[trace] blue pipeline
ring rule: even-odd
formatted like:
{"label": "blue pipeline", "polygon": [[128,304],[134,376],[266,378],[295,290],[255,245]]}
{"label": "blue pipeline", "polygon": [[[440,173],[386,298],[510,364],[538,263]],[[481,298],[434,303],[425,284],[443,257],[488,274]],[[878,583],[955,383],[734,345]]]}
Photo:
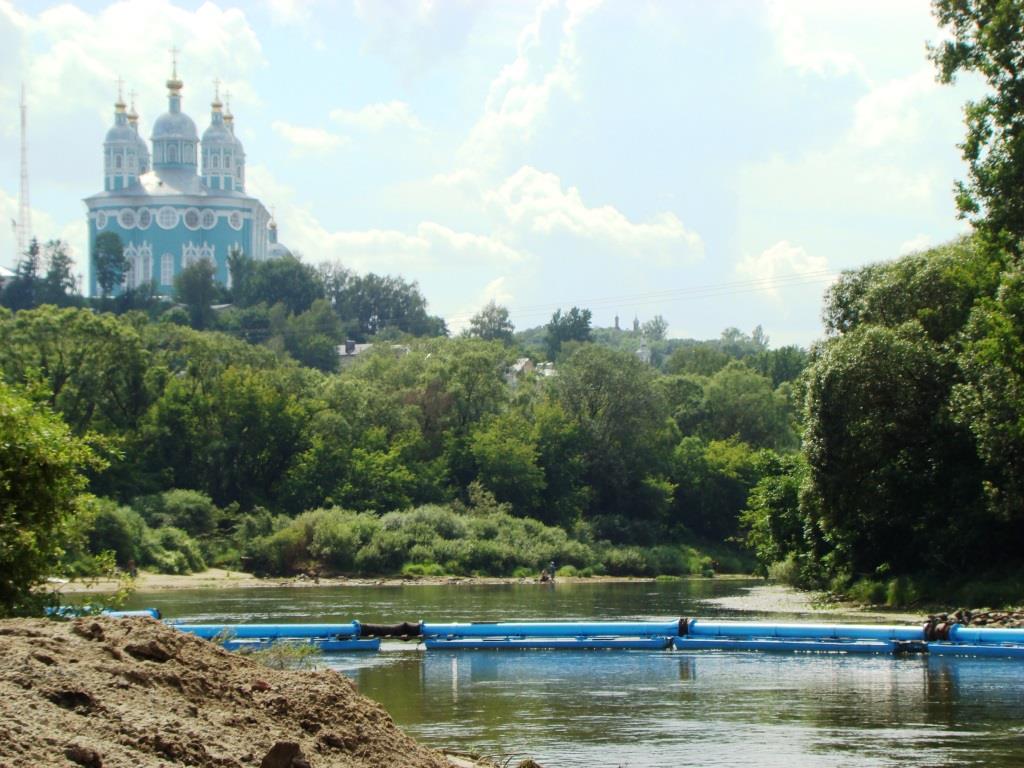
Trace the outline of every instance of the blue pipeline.
{"label": "blue pipeline", "polygon": [[231,640],[250,639],[261,640],[316,638],[359,638],[359,622],[354,621],[346,624],[204,624],[200,625],[176,624],[171,625],[180,630],[207,639],[221,637]]}
{"label": "blue pipeline", "polygon": [[713,621],[692,618],[687,625],[687,635],[698,637],[737,638],[795,638],[812,640],[825,639],[921,641],[925,639],[923,629],[919,626],[883,625],[811,624]]}
{"label": "blue pipeline", "polygon": [[1024,644],[1024,629],[1013,629],[978,627],[966,627],[955,623],[949,630],[949,638],[950,642],[987,644],[992,643],[1011,643]]}
{"label": "blue pipeline", "polygon": [[679,633],[679,620],[664,622],[530,622],[486,623],[421,623],[422,635],[426,638],[498,638],[521,637],[544,638],[566,638],[600,636],[605,637],[671,637]]}

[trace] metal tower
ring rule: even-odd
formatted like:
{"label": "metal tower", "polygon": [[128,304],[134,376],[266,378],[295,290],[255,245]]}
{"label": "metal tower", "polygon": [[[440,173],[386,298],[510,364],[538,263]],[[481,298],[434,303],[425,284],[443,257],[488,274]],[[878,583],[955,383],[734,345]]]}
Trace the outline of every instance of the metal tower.
{"label": "metal tower", "polygon": [[27,108],[25,87],[22,83],[21,93],[20,116],[21,140],[21,169],[19,203],[19,212],[17,224],[17,261],[21,260],[27,250],[31,237],[31,219],[29,195],[27,129]]}

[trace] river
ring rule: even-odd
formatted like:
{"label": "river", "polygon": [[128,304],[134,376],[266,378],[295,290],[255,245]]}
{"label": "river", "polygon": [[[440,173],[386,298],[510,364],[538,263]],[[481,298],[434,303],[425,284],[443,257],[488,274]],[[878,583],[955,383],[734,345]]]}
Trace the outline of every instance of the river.
{"label": "river", "polygon": [[[382,703],[401,727],[424,743],[507,758],[531,756],[546,768],[569,766],[656,767],[686,765],[721,766],[989,766],[996,768],[1024,766],[1024,665],[1017,661],[823,654],[650,651],[437,651],[425,652],[410,643],[387,642],[380,653],[325,655],[321,663],[351,676],[363,693]],[[560,584],[553,589],[534,584],[325,588],[270,588],[136,594],[128,607],[156,606],[168,617],[194,622],[330,622],[469,621],[531,619],[662,619],[682,616],[799,619],[809,616],[723,607],[758,585],[745,580],[687,580],[678,582]]]}

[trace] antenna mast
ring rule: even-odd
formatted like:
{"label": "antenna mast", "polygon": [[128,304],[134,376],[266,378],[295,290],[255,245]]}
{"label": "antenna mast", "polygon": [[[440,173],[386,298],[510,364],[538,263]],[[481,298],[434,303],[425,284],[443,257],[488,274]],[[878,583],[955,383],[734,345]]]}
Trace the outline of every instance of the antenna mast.
{"label": "antenna mast", "polygon": [[22,83],[21,94],[20,117],[21,139],[21,169],[19,203],[19,216],[17,224],[17,260],[19,261],[26,253],[31,235],[31,219],[29,193],[27,130],[27,107],[25,87]]}

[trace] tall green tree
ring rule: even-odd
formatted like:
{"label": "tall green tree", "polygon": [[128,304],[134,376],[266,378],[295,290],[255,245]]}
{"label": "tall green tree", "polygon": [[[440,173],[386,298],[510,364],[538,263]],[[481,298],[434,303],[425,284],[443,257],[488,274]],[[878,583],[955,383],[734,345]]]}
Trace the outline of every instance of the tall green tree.
{"label": "tall green tree", "polygon": [[73,436],[67,426],[47,408],[26,398],[0,380],[0,543],[0,617],[37,612],[42,598],[35,590],[56,567],[68,536],[75,527],[75,519],[85,512],[83,494],[88,484],[83,470],[97,465],[99,460],[83,441]]}
{"label": "tall green tree", "polygon": [[192,327],[199,331],[212,326],[214,319],[213,311],[211,307],[217,296],[217,290],[214,284],[215,267],[209,259],[202,259],[185,267],[175,277],[175,289],[178,299],[188,307]]}
{"label": "tall green tree", "polygon": [[584,342],[590,341],[591,323],[591,311],[587,309],[580,309],[574,306],[567,312],[563,314],[561,309],[556,310],[546,327],[546,341],[549,360],[555,360],[561,352],[563,343],[571,341]]}
{"label": "tall green tree", "polygon": [[968,165],[969,179],[955,183],[956,202],[962,216],[968,218],[982,231],[1019,256],[1024,235],[1024,194],[1020,182],[1024,175],[1024,89],[1021,85],[1024,71],[1024,6],[1017,0],[933,0],[933,10],[938,21],[953,37],[930,48],[930,57],[936,65],[942,82],[952,83],[960,72],[975,72],[987,82],[989,92],[979,100],[968,102],[965,107],[966,136],[960,147]]}
{"label": "tall green tree", "polygon": [[13,310],[29,309],[37,305],[39,299],[40,289],[39,271],[41,264],[41,251],[38,241],[33,237],[28,249],[21,257],[16,267],[15,276],[3,291],[3,304]]}
{"label": "tall green tree", "polygon": [[41,303],[50,303],[62,306],[68,304],[71,297],[76,292],[76,281],[72,271],[73,262],[69,252],[67,244],[60,240],[50,240],[45,247],[47,269],[40,286],[41,290]]}
{"label": "tall green tree", "polygon": [[509,344],[513,341],[514,326],[509,317],[509,312],[506,307],[498,305],[492,300],[477,313],[471,318],[469,326],[466,332],[468,336],[489,340],[498,340]]}
{"label": "tall green tree", "polygon": [[114,287],[122,281],[124,274],[128,267],[128,262],[124,255],[124,244],[117,232],[105,231],[97,235],[94,242],[93,255],[94,274],[102,297],[108,297],[113,291]]}

